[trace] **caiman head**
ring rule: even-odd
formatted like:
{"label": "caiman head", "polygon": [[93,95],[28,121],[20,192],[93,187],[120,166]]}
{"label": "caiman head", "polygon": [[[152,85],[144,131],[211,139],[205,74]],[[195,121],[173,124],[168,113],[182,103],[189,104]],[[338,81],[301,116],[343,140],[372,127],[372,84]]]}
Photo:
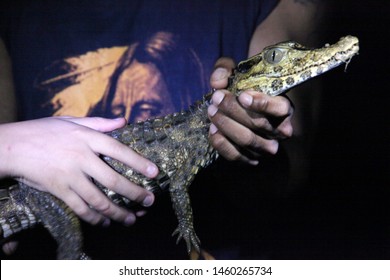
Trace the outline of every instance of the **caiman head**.
{"label": "caiman head", "polygon": [[266,48],[260,53],[238,64],[230,80],[228,89],[238,96],[242,91],[250,89],[263,92],[269,95],[274,96],[280,94],[293,87],[340,65],[343,63],[348,63],[354,55],[358,53],[359,47],[357,38],[352,36],[347,36],[342,38],[336,43],[332,45],[328,44],[321,48],[317,49],[309,49],[295,42],[291,41],[280,43]]}

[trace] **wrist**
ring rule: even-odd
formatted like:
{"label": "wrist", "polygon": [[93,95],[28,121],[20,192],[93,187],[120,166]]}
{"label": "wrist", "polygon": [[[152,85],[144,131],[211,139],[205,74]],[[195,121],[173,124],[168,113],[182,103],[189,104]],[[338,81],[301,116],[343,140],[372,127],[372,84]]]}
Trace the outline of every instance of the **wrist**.
{"label": "wrist", "polygon": [[0,127],[0,179],[1,179],[13,176],[12,175],[11,169],[12,147],[12,141],[10,136],[12,135],[12,128],[13,124],[1,124]]}

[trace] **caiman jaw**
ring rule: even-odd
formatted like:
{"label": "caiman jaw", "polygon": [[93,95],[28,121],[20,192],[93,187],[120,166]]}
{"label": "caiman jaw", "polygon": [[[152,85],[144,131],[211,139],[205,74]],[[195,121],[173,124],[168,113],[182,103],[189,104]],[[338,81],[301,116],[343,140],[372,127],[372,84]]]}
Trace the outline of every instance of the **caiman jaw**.
{"label": "caiman jaw", "polygon": [[269,95],[274,96],[282,93],[295,86],[338,66],[343,63],[348,63],[354,55],[358,53],[359,47],[357,38],[352,36],[347,36],[342,38],[336,43],[332,45],[326,45],[322,48],[313,50],[291,41],[278,44],[265,48],[261,53],[242,62],[237,67],[233,77],[231,77],[231,86],[229,90],[238,95],[245,90],[251,89],[263,92]]}

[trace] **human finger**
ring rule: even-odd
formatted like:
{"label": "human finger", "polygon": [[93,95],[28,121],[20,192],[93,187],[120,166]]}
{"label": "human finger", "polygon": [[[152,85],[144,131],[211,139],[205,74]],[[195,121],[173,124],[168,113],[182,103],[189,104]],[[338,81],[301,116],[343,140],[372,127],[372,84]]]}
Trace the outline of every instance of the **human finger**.
{"label": "human finger", "polygon": [[[212,105],[217,107],[217,110],[222,111],[224,115],[228,116],[232,118],[236,121],[249,128],[257,132],[272,132],[273,128],[271,124],[268,120],[263,114],[255,113],[244,108],[242,106],[237,100],[236,96],[225,90],[217,90],[212,97]],[[210,114],[212,114],[213,109],[209,108]]]}
{"label": "human finger", "polygon": [[89,165],[85,167],[85,172],[90,176],[96,180],[101,184],[107,188],[129,199],[142,205],[143,206],[148,207],[152,205],[154,201],[154,197],[153,193],[137,185],[130,181],[126,178],[109,167],[103,161],[97,160],[93,165]]}
{"label": "human finger", "polygon": [[135,223],[136,217],[133,213],[117,205],[104,195],[91,181],[86,179],[80,184],[70,186],[70,188],[73,192],[74,196],[71,192],[67,194],[65,202],[74,210],[74,212],[84,220],[92,224],[104,223],[107,218],[120,222],[126,225],[131,225]]}
{"label": "human finger", "polygon": [[157,176],[159,171],[157,166],[152,162],[136,152],[132,149],[113,138],[103,134],[100,134],[92,141],[90,143],[92,150],[98,153],[109,157],[117,160],[139,172],[144,175],[150,178]]}
{"label": "human finger", "polygon": [[229,140],[221,133],[219,132],[217,127],[213,124],[211,124],[210,129],[209,136],[209,140],[212,145],[219,153],[222,156],[226,159],[232,161],[240,161],[248,163],[252,165],[258,165],[258,161],[255,159],[259,156],[249,157],[242,153],[240,148],[236,145],[235,145]]}
{"label": "human finger", "polygon": [[217,127],[220,132],[237,145],[241,147],[259,152],[274,154],[278,151],[278,141],[272,139],[268,139],[260,136],[255,133],[249,128],[226,115],[222,111],[216,110],[214,105],[210,105],[208,109],[209,115],[213,124]]}
{"label": "human finger", "polygon": [[293,133],[293,127],[291,122],[294,109],[292,102],[288,98],[284,96],[280,96],[272,97],[262,93],[253,91],[248,91],[240,94],[239,100],[243,107],[247,109],[252,112],[257,112],[265,115],[270,125],[272,126],[274,135],[282,139],[291,137]]}
{"label": "human finger", "polygon": [[118,118],[112,119],[97,117],[85,117],[81,118],[69,117],[64,116],[66,117],[56,117],[58,118],[66,120],[80,125],[85,126],[94,130],[102,132],[107,132],[123,127],[126,123],[126,119],[124,118]]}
{"label": "human finger", "polygon": [[[100,224],[105,221],[105,217],[101,214],[89,207],[85,199],[82,199],[79,193],[75,192],[75,190],[70,187],[67,188],[63,188],[53,189],[52,188],[51,193],[56,196],[69,206],[77,216],[78,216],[83,220],[93,225]],[[89,183],[82,180],[78,182],[79,189],[84,189],[87,184],[88,187]]]}
{"label": "human finger", "polygon": [[223,57],[219,59],[215,62],[213,74],[212,72],[210,79],[210,84],[212,88],[219,89],[226,88],[228,85],[228,79],[231,75],[235,66],[234,62],[231,58]]}
{"label": "human finger", "polygon": [[[291,121],[293,113],[293,107],[291,102],[285,97],[281,96],[275,97],[271,97],[260,92],[252,91],[243,92],[239,98],[240,103],[238,103],[234,95],[226,91],[220,90],[215,92],[212,97],[213,105],[218,106],[218,110],[223,111],[225,115],[230,116],[238,122],[251,129],[256,133],[259,132],[268,137],[281,139],[288,138],[292,136],[293,129]],[[245,107],[241,104],[245,102]]]}
{"label": "human finger", "polygon": [[292,104],[289,99],[283,96],[270,96],[261,92],[255,91],[243,91],[238,98],[241,105],[245,108],[251,111],[268,115],[275,117],[287,117],[293,113],[293,108]]}
{"label": "human finger", "polygon": [[8,241],[2,245],[2,249],[5,254],[7,255],[11,255],[16,251],[18,244],[18,242],[13,240],[9,240],[11,241]]}

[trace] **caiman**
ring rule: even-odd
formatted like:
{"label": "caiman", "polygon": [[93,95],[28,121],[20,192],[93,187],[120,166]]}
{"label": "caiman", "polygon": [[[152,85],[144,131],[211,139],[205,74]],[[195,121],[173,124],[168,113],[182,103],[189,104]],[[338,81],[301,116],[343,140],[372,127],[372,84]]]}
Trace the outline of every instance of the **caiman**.
{"label": "caiman", "polygon": [[[160,173],[157,179],[148,179],[121,163],[111,158],[102,156],[103,160],[115,170],[130,180],[157,194],[167,190],[170,195],[174,210],[178,220],[178,226],[174,233],[178,235],[178,241],[183,238],[186,242],[188,253],[192,251],[200,252],[200,243],[193,226],[193,218],[188,189],[195,176],[201,168],[205,168],[217,158],[217,153],[208,140],[208,132],[210,124],[207,113],[207,108],[211,101],[212,92],[205,95],[203,99],[192,106],[188,110],[128,125],[108,134],[154,162],[159,167]],[[266,48],[260,53],[238,64],[229,80],[228,90],[238,96],[245,90],[251,89],[275,96],[283,93],[295,86],[344,63],[348,63],[359,50],[358,39],[352,36],[347,36],[342,38],[335,44],[316,49],[310,49],[292,41],[280,43]],[[84,259],[88,257],[82,251],[83,241],[79,219],[65,203],[48,193],[37,190],[22,183],[0,190],[0,235],[4,242],[17,233],[41,223],[48,230],[58,244],[57,257],[61,259]],[[97,186],[113,201],[125,207],[134,207],[133,202],[110,190],[96,182]]]}

